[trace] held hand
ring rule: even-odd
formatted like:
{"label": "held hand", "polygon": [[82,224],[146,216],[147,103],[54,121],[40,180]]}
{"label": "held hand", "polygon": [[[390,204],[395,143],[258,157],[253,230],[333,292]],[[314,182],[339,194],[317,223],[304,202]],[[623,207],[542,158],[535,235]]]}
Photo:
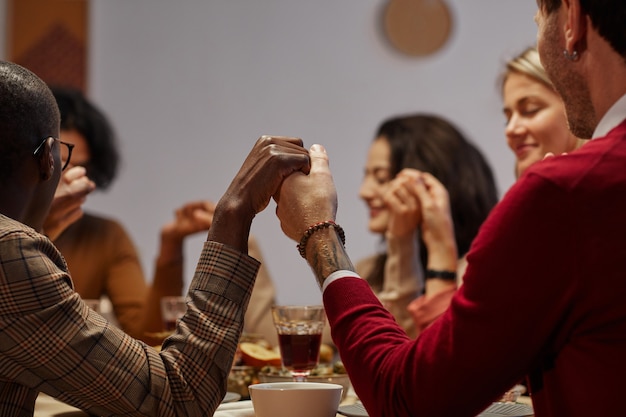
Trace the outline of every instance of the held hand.
{"label": "held hand", "polygon": [[288,237],[298,242],[302,237],[305,230],[313,224],[329,220],[335,220],[337,208],[337,196],[335,187],[328,163],[328,156],[323,146],[319,145],[313,145],[310,150],[311,166],[309,174],[298,172],[285,179],[279,191],[274,197],[277,204],[276,212],[281,224],[281,228]]}
{"label": "held hand", "polygon": [[383,197],[383,201],[389,210],[390,216],[388,226],[386,233],[387,238],[396,237],[402,237],[414,233],[416,229],[422,221],[421,204],[418,196],[413,189],[416,179],[419,175],[419,172],[413,169],[405,169],[390,182],[389,188]]}
{"label": "held hand", "polygon": [[203,231],[209,230],[212,223],[215,208],[215,204],[209,201],[195,201],[186,204],[176,210],[174,220],[164,225],[161,230],[161,241],[158,262],[163,263],[178,261],[183,258],[183,249],[184,239],[188,236]]}
{"label": "held hand", "polygon": [[268,205],[271,197],[277,193],[284,179],[296,172],[301,171],[308,174],[310,168],[309,155],[308,151],[302,147],[302,140],[297,138],[284,137],[262,136],[255,144],[239,171],[218,203],[216,207],[208,239],[231,245],[241,250],[247,250],[247,243],[252,219]]}
{"label": "held hand", "polygon": [[[543,159],[547,159],[551,157],[553,157],[556,155],[552,152],[548,152],[544,155]],[[562,152],[560,155],[562,156],[567,155],[568,155],[568,152]]]}
{"label": "held hand", "polygon": [[95,183],[87,178],[85,168],[78,166],[69,169],[64,172],[58,185],[47,217],[43,227],[44,232],[51,240],[55,240],[68,227],[83,216],[82,205],[86,201],[86,196],[95,189]]}
{"label": "held hand", "polygon": [[453,222],[450,209],[449,197],[446,189],[435,177],[430,174],[425,172],[421,172],[414,182],[414,189],[418,196],[421,202],[422,220],[421,228],[422,238],[429,252],[429,265],[435,255],[447,258],[444,260],[437,260],[438,268],[445,267],[454,271],[457,260],[457,253]]}
{"label": "held hand", "polygon": [[[335,187],[328,163],[328,157],[324,148],[320,145],[313,145],[310,150],[311,166],[308,175],[298,172],[285,179],[279,191],[274,197],[277,204],[276,212],[281,224],[281,228],[286,235],[298,243],[308,228],[312,225],[330,220],[335,220],[337,208],[337,196]],[[325,279],[334,272],[340,270],[354,271],[354,267],[351,262],[340,239],[338,231],[331,227],[318,229],[311,234],[305,244],[306,260],[313,271],[321,288]]]}
{"label": "held hand", "polygon": [[162,238],[165,239],[182,241],[187,236],[203,231],[209,230],[213,220],[213,216],[215,209],[215,204],[210,201],[206,200],[204,201],[195,201],[187,203],[175,211],[175,216],[174,220],[164,225],[162,229]]}

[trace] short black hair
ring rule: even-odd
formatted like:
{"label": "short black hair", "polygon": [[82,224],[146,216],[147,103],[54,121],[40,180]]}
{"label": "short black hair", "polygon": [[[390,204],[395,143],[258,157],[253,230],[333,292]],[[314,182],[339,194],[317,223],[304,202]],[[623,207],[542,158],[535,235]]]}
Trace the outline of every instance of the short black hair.
{"label": "short black hair", "polygon": [[0,61],[0,182],[6,182],[13,174],[17,165],[23,163],[26,159],[46,137],[57,137],[59,133],[59,110],[48,86],[36,75],[22,66],[10,62]]}
{"label": "short black hair", "polygon": [[120,156],[117,146],[117,140],[115,132],[106,115],[97,107],[79,90],[61,86],[51,86],[52,92],[58,104],[61,116],[61,130],[75,130],[84,137],[90,152],[90,160],[86,165],[87,175],[96,185],[101,190],[110,186],[116,176],[120,162]]}
{"label": "short black hair", "polygon": [[[583,13],[589,16],[593,26],[604,39],[610,44],[612,48],[626,60],[626,30],[624,30],[624,25],[626,21],[626,1],[622,0],[580,0],[580,2]],[[553,13],[561,7],[562,0],[539,0],[539,7],[548,14]]]}

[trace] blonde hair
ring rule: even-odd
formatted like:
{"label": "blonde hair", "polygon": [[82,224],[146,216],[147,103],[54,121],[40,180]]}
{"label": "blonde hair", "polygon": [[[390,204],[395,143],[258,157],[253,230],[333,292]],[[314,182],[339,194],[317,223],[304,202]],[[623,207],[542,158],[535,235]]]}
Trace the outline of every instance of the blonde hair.
{"label": "blonde hair", "polygon": [[[503,94],[505,84],[509,75],[515,73],[523,75],[546,86],[555,92],[555,94],[559,95],[541,63],[538,51],[537,51],[536,47],[527,47],[524,51],[508,61],[506,64],[505,70],[501,76],[501,84],[500,82],[501,93]],[[579,148],[584,145],[587,141],[576,137],[576,144],[572,151]],[[516,177],[518,177],[517,168],[516,169]]]}
{"label": "blonde hair", "polygon": [[501,87],[502,89],[508,77],[513,72],[525,75],[541,83],[554,90],[554,87],[541,63],[537,49],[534,47],[529,47],[521,53],[507,62],[505,72],[502,74]]}
{"label": "blonde hair", "polygon": [[[509,75],[514,72],[527,76],[543,84],[556,92],[556,91],[544,68],[541,63],[538,51],[537,51],[536,47],[529,47],[521,53],[507,62],[505,71],[502,77],[502,89]],[[575,149],[579,148],[588,141],[578,138]]]}

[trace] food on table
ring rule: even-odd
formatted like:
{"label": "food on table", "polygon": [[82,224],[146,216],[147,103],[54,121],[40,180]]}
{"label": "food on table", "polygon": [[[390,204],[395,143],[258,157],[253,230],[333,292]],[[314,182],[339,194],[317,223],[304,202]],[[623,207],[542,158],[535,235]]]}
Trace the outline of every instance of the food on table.
{"label": "food on table", "polygon": [[259,383],[258,374],[258,368],[243,365],[245,366],[233,366],[228,376],[227,391],[240,394],[244,400],[249,399],[250,397],[248,387],[253,384]]}
{"label": "food on table", "polygon": [[242,362],[246,365],[260,368],[268,365],[277,366],[281,366],[281,360],[280,353],[276,350],[270,349],[259,344],[250,342],[243,342],[239,344],[239,349]]}
{"label": "food on table", "polygon": [[330,363],[333,361],[334,355],[334,351],[332,347],[330,345],[322,343],[320,347],[319,360],[320,363]]}
{"label": "food on table", "polygon": [[[340,374],[345,374],[347,373],[343,364],[341,361],[338,361],[333,364],[320,364],[315,367],[308,376],[330,376]],[[260,373],[266,375],[288,376],[292,375],[290,371],[279,366],[273,366],[269,365],[261,368]]]}

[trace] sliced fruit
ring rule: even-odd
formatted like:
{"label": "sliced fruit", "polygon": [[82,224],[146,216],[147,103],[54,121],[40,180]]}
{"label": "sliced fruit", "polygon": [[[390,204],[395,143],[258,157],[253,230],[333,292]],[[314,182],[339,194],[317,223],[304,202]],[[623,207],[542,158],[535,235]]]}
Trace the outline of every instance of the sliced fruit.
{"label": "sliced fruit", "polygon": [[267,365],[274,366],[281,366],[281,358],[279,353],[258,344],[249,342],[243,342],[239,344],[242,360],[247,366],[262,367]]}
{"label": "sliced fruit", "polygon": [[320,363],[331,363],[333,360],[334,355],[334,351],[332,347],[330,345],[322,343],[320,347],[320,351],[319,360]]}

